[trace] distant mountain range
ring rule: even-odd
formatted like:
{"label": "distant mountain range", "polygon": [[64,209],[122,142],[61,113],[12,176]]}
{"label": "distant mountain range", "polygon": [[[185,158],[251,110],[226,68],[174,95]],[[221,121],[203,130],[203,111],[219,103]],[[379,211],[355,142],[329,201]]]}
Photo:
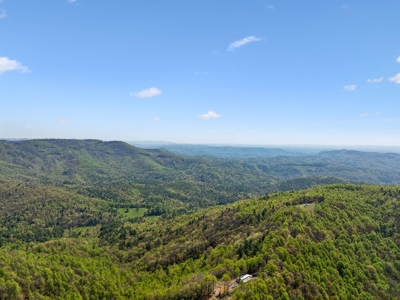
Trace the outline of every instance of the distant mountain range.
{"label": "distant mountain range", "polygon": [[[5,179],[29,181],[48,184],[84,185],[88,186],[131,182],[138,183],[161,183],[183,181],[223,184],[249,184],[255,186],[263,182],[273,182],[309,176],[332,176],[349,180],[373,183],[400,183],[400,154],[390,153],[373,153],[350,150],[325,151],[315,155],[292,156],[298,153],[277,149],[264,149],[250,148],[242,150],[240,159],[223,159],[224,152],[228,156],[237,150],[230,147],[222,147],[217,150],[221,155],[220,159],[207,159],[210,157],[191,157],[172,153],[165,150],[151,149],[146,150],[118,141],[105,142],[98,140],[75,140],[49,139],[47,140],[0,141],[0,176]],[[248,158],[258,153],[270,156]],[[194,147],[195,154],[208,147],[200,148]],[[216,153],[216,147],[210,147],[210,152]],[[185,152],[189,152],[192,147],[185,147]]]}
{"label": "distant mountain range", "polygon": [[340,146],[333,145],[329,146],[315,145],[263,145],[211,145],[189,144],[183,144],[159,141],[149,142],[137,142],[134,141],[126,143],[145,149],[164,149],[176,153],[191,156],[210,156],[228,158],[242,158],[271,157],[280,155],[287,156],[295,156],[314,155],[324,151],[345,150],[354,150],[364,152],[393,153],[400,153],[400,147],[392,146],[348,146],[344,145]]}
{"label": "distant mountain range", "polygon": [[300,149],[286,150],[278,148],[269,148],[247,147],[219,146],[195,145],[176,145],[172,144],[170,145],[163,145],[159,148],[175,153],[190,156],[205,156],[210,158],[214,157],[225,158],[249,158],[264,157],[287,156],[301,156],[319,153],[315,149],[314,151],[307,149]]}
{"label": "distant mountain range", "polygon": [[[160,149],[141,149],[120,141],[105,142],[98,140],[73,140],[49,139],[46,140],[0,141],[0,180],[15,181],[60,186],[73,190],[83,195],[113,201],[120,206],[129,205],[147,207],[151,213],[160,214],[180,213],[197,208],[232,202],[254,196],[278,191],[299,189],[333,183],[359,183],[392,184],[400,183],[400,155],[392,153],[385,154],[343,150],[323,152],[317,155],[287,156],[281,155],[269,157],[247,158],[227,158],[211,156],[196,157],[179,155]],[[283,150],[276,149],[271,152],[267,149],[263,153],[288,153]],[[219,149],[220,153],[234,151],[228,147]],[[247,153],[259,151],[250,148]],[[189,151],[190,147],[186,147],[184,151]]]}
{"label": "distant mountain range", "polygon": [[[303,155],[313,155],[323,151],[344,150],[353,150],[365,152],[392,153],[400,153],[400,146],[375,146],[361,145],[357,146],[351,145],[281,145],[237,145],[193,144],[183,144],[165,141],[125,141],[129,144],[144,149],[164,149],[172,152],[190,156],[202,156],[235,157],[268,157],[278,155],[292,156]],[[28,138],[0,138],[0,140],[16,141],[33,140]],[[85,140],[83,139],[72,139],[71,140]]]}

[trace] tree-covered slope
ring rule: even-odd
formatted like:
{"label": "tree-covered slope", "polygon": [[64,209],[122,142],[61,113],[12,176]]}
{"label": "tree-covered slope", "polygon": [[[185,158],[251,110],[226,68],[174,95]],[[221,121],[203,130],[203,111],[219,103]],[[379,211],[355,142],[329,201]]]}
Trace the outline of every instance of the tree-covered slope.
{"label": "tree-covered slope", "polygon": [[[400,297],[400,257],[399,253],[400,239],[400,189],[364,186],[340,186],[336,185],[298,192],[288,192],[269,196],[262,199],[241,202],[222,208],[214,209],[207,213],[194,216],[185,216],[171,222],[141,225],[125,224],[118,229],[109,230],[103,226],[102,237],[126,251],[124,259],[133,263],[140,270],[152,273],[179,264],[183,273],[189,267],[195,274],[204,273],[214,275],[219,279],[234,278],[240,274],[251,273],[260,277],[257,281],[239,288],[234,294],[235,299],[264,299],[264,291],[275,299],[313,299],[334,297],[332,299],[388,299]],[[306,208],[300,204],[310,203]],[[169,287],[160,285],[160,289]]]}
{"label": "tree-covered slope", "polygon": [[400,154],[396,153],[386,153],[368,152],[364,152],[352,150],[338,150],[334,151],[321,152],[318,156],[320,161],[331,162],[348,166],[353,167],[369,169],[392,169],[396,170],[400,169]]}
{"label": "tree-covered slope", "polygon": [[314,176],[333,176],[349,180],[371,183],[384,184],[395,184],[400,182],[400,154],[392,153],[380,153],[343,150],[321,152],[317,155],[297,157],[283,156],[268,158],[250,158],[242,161],[245,163],[255,166],[264,172],[269,174],[278,180],[301,177]]}
{"label": "tree-covered slope", "polygon": [[354,151],[331,151],[314,156],[300,157],[278,156],[280,157],[236,160],[210,160],[203,158],[186,157],[160,150],[144,150],[122,142],[104,142],[96,140],[51,140],[31,140],[14,142],[6,141],[0,141],[0,178],[12,180],[18,180],[48,184],[63,184],[87,186],[117,184],[131,182],[137,183],[154,184],[170,182],[199,182],[211,184],[222,184],[228,186],[248,186],[247,190],[258,193],[262,191],[266,192],[265,185],[291,179],[315,176],[333,177],[362,182],[391,184],[400,182],[400,154],[367,153]]}
{"label": "tree-covered slope", "polygon": [[400,187],[389,187],[350,185],[331,185],[302,191],[278,193],[251,200],[240,201],[236,203],[170,219],[148,218],[133,222],[116,218],[87,230],[77,238],[65,238],[43,243],[32,243],[12,250],[12,244],[0,250],[0,294],[3,299],[109,299],[208,299],[216,295],[212,291],[224,293],[233,278],[248,273],[257,276],[256,280],[238,286],[229,297],[236,299],[400,299]]}
{"label": "tree-covered slope", "polygon": [[230,160],[226,159],[211,160],[204,158],[187,157],[160,150],[143,150],[122,142],[104,142],[97,140],[72,140],[50,139],[48,140],[0,141],[0,179],[66,187],[72,192],[89,197],[113,202],[114,207],[138,207],[147,208],[147,215],[156,215],[171,216],[211,206],[229,203],[267,193],[288,190],[296,190],[325,184],[361,182],[394,184],[400,181],[399,154],[366,153],[354,151],[330,151],[316,156],[259,158]]}
{"label": "tree-covered slope", "polygon": [[86,187],[75,189],[78,193],[89,197],[102,199],[113,202],[115,207],[142,207],[148,209],[147,215],[157,215],[170,216],[192,211],[201,208],[230,203],[240,200],[253,197],[259,194],[290,190],[297,190],[317,186],[338,183],[350,183],[350,181],[334,177],[328,177],[314,176],[298,178],[276,182],[261,182],[256,187],[249,184],[239,184],[241,183],[227,185],[188,181],[157,184],[142,184],[130,183],[114,185]]}
{"label": "tree-covered slope", "polygon": [[289,156],[300,156],[307,155],[309,151],[286,150],[278,148],[271,148],[249,147],[225,146],[218,146],[196,145],[189,145],[171,144],[169,145],[164,145],[160,148],[171,152],[188,156],[207,156],[223,158],[239,158],[262,157]]}
{"label": "tree-covered slope", "polygon": [[76,184],[85,185],[102,184],[123,181],[134,178],[138,180],[150,180],[169,176],[172,170],[169,166],[170,164],[181,165],[184,159],[175,156],[165,157],[158,155],[160,151],[153,152],[140,149],[122,142],[104,142],[96,140],[65,140],[33,140],[13,142],[0,141],[0,165],[1,177],[16,180],[34,181],[49,184]]}
{"label": "tree-covered slope", "polygon": [[213,162],[205,159],[187,157],[178,155],[161,150],[145,150],[135,147],[123,142],[104,142],[97,140],[68,140],[51,139],[47,140],[33,140],[13,142],[7,141],[0,141],[0,175],[3,179],[18,180],[48,184],[64,184],[86,186],[112,184],[128,182],[151,184],[170,182],[180,182],[187,181],[217,184],[245,184],[256,186],[263,181],[273,181],[273,178],[250,165],[222,163]]}
{"label": "tree-covered slope", "polygon": [[0,185],[0,245],[11,243],[46,241],[52,238],[59,238],[63,236],[65,230],[69,229],[95,225],[109,222],[111,218],[115,218],[117,212],[105,201],[91,198],[74,193],[61,188],[27,183],[3,182]]}

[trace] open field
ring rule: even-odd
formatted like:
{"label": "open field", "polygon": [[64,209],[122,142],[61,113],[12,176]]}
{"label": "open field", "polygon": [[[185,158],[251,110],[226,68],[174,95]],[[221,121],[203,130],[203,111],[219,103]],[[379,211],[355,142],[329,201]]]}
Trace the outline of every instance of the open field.
{"label": "open field", "polygon": [[138,218],[143,217],[147,210],[146,208],[131,208],[127,209],[123,208],[119,208],[121,209],[118,209],[118,214],[122,215],[127,218]]}

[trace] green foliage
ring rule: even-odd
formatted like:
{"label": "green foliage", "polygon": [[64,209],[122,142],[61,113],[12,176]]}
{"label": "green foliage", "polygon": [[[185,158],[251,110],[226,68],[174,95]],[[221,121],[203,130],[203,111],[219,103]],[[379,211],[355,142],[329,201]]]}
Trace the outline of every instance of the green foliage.
{"label": "green foliage", "polygon": [[[47,242],[21,244],[16,250],[10,245],[0,251],[0,290],[6,299],[64,299],[75,297],[79,299],[202,299],[211,294],[217,284],[225,294],[231,278],[248,273],[253,274],[257,279],[241,285],[233,291],[232,299],[398,299],[400,295],[400,188],[352,185],[333,185],[301,191],[278,193],[256,199],[243,201],[169,219],[157,218],[145,218],[131,223],[117,217],[98,225],[84,235],[74,238],[60,238]],[[298,203],[314,201],[314,211],[308,211]]]}
{"label": "green foliage", "polygon": [[330,183],[344,183],[344,180],[331,177],[316,177],[286,181],[285,176],[278,180],[254,165],[237,161],[213,161],[205,159],[184,157],[160,150],[143,150],[121,142],[104,142],[96,140],[33,140],[14,142],[0,141],[0,179],[37,183],[69,188],[69,190],[90,197],[114,202],[116,208],[139,207],[148,209],[148,215],[161,215],[169,217],[209,206],[224,204],[266,193],[289,189],[297,189]]}
{"label": "green foliage", "polygon": [[144,216],[146,214],[147,210],[146,208],[121,208],[117,210],[119,214],[123,216],[125,218],[132,219],[136,218],[140,218]]}
{"label": "green foliage", "polygon": [[349,183],[349,180],[382,183],[400,182],[400,172],[397,167],[399,154],[367,154],[355,151],[333,151],[314,156],[300,157],[281,156],[269,158],[260,158],[237,160],[212,160],[201,158],[185,157],[160,150],[146,150],[137,148],[122,142],[104,142],[96,140],[50,140],[33,140],[14,142],[0,141],[0,178],[64,187],[68,187],[70,191],[89,197],[112,201],[115,208],[147,208],[147,215],[169,217],[194,211],[200,208],[229,203],[263,194],[287,190],[295,190],[333,183]]}
{"label": "green foliage", "polygon": [[[119,142],[52,140],[33,140],[20,142],[0,142],[0,299],[207,299],[217,287],[221,294],[226,294],[232,279],[247,273],[257,276],[256,280],[241,285],[233,291],[232,299],[400,299],[400,188],[336,184],[296,192],[292,190],[334,183],[346,183],[350,180],[393,183],[400,181],[398,156],[390,154],[369,154],[353,151],[334,151],[306,157],[283,157],[236,160],[189,158],[158,150],[144,150]],[[265,195],[256,199],[237,201],[256,195]]]}
{"label": "green foliage", "polygon": [[26,183],[3,182],[0,186],[0,246],[7,243],[24,242],[42,242],[54,238],[59,238],[63,236],[66,229],[99,225],[97,224],[107,223],[116,216],[116,212],[104,201],[87,197],[59,188]]}
{"label": "green foliage", "polygon": [[276,148],[243,147],[223,146],[194,145],[193,145],[169,144],[171,145],[163,145],[162,149],[175,153],[188,156],[202,156],[207,157],[212,159],[221,158],[240,158],[263,157],[288,156],[299,156],[306,155],[307,151],[293,151]]}

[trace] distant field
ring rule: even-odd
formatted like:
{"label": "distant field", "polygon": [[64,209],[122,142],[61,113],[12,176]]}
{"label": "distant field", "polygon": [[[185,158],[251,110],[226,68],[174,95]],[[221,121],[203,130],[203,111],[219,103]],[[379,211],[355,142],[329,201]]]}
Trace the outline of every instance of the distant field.
{"label": "distant field", "polygon": [[147,212],[147,208],[138,208],[140,209],[134,208],[129,208],[128,211],[124,208],[120,208],[119,210],[118,208],[118,213],[122,215],[127,218],[134,218],[143,217],[146,212]]}

